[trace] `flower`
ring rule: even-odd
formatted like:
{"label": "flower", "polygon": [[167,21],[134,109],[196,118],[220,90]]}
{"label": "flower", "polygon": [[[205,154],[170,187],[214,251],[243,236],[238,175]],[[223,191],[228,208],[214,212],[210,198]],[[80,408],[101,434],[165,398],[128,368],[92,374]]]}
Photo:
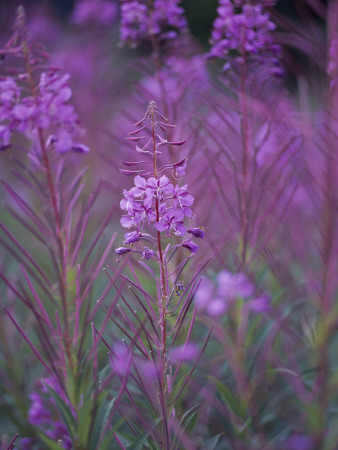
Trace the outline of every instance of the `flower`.
{"label": "flower", "polygon": [[[187,231],[184,221],[186,217],[191,218],[193,213],[190,207],[194,202],[194,197],[189,193],[187,184],[174,186],[169,177],[162,172],[171,171],[176,167],[185,168],[187,157],[174,164],[167,164],[160,168],[157,161],[162,152],[158,150],[169,144],[176,146],[182,145],[185,141],[169,141],[157,133],[158,127],[162,132],[166,132],[166,128],[175,126],[167,123],[167,119],[158,111],[154,102],[150,102],[145,115],[140,121],[135,124],[138,128],[128,134],[127,139],[133,142],[138,142],[136,149],[137,153],[141,152],[154,160],[153,173],[142,170],[120,170],[127,175],[134,175],[134,184],[129,190],[123,189],[123,197],[120,202],[120,208],[126,213],[121,218],[120,223],[124,228],[135,229],[125,234],[124,246],[131,245],[143,239],[153,243],[160,237],[159,233],[166,233],[167,238],[173,235],[183,236]],[[149,260],[156,256],[156,252],[144,246],[144,251],[137,250],[136,253],[142,253],[142,260]],[[198,245],[189,240],[185,240],[181,246],[195,254],[198,250]],[[202,240],[204,237],[204,230],[197,228],[191,228],[189,232]],[[146,161],[123,161],[124,165],[131,166],[142,164]],[[114,251],[119,254],[124,254],[128,252],[128,247],[120,247]],[[146,134],[147,128],[151,128],[150,133],[153,137],[151,141]],[[149,234],[143,233],[144,227],[151,225]],[[139,142],[146,139],[145,143],[141,148]],[[156,230],[156,237],[150,233]],[[152,151],[148,150],[152,141]]]}
{"label": "flower", "polygon": [[49,71],[41,73],[38,86],[34,96],[22,97],[22,91],[13,79],[8,78],[0,83],[0,148],[4,149],[10,146],[10,140],[12,133],[16,131],[23,134],[29,139],[40,145],[38,129],[50,132],[45,142],[46,147],[61,153],[67,153],[71,151],[82,153],[88,153],[89,147],[77,141],[84,132],[79,126],[78,116],[73,106],[68,103],[73,93],[68,83],[70,76],[54,69]]}
{"label": "flower", "polygon": [[188,229],[187,232],[191,234],[195,237],[200,239],[204,239],[205,235],[205,232],[203,228],[199,227],[195,227],[195,228]]}
{"label": "flower", "polygon": [[[258,4],[254,4],[245,0],[219,0],[218,15],[214,23],[210,42],[212,46],[209,55],[210,58],[219,58],[229,60],[222,69],[227,70],[232,65],[239,66],[248,61],[255,61],[267,68],[269,73],[277,76],[281,75],[278,58],[280,51],[280,47],[275,43],[271,32],[275,30],[276,26],[270,19],[269,13],[264,10],[264,5],[271,4],[271,1]],[[235,52],[235,56],[231,55]]]}
{"label": "flower", "polygon": [[218,286],[217,293],[229,301],[233,300],[238,297],[247,298],[253,294],[254,290],[254,286],[243,273],[233,274],[225,270],[224,270],[219,273],[217,278]]}
{"label": "flower", "polygon": [[[151,40],[153,36],[166,40],[176,38],[177,34],[187,28],[187,24],[183,15],[185,10],[179,6],[180,0],[154,0],[153,4],[149,6],[148,2],[140,0],[122,0],[121,11],[121,17],[120,40],[121,44],[127,44],[134,48],[143,40]],[[167,30],[169,26],[170,31]]]}
{"label": "flower", "polygon": [[243,309],[256,314],[271,314],[271,306],[270,297],[265,293],[256,297],[254,296],[255,290],[253,283],[249,280],[245,274],[241,273],[234,274],[223,269],[216,277],[216,285],[209,279],[203,279],[195,295],[195,301],[199,308],[209,315],[215,317],[223,316],[229,307],[240,299],[244,300]]}
{"label": "flower", "polygon": [[120,247],[115,249],[115,253],[119,255],[123,255],[132,251],[131,250],[130,248]]}
{"label": "flower", "polygon": [[152,257],[156,255],[155,251],[152,250],[146,247],[145,248],[145,249],[143,253],[142,254],[142,259],[144,260],[148,260],[152,258]]}
{"label": "flower", "polygon": [[72,22],[77,25],[86,25],[92,23],[101,26],[107,26],[112,24],[115,20],[117,16],[118,9],[117,5],[114,1],[100,0],[78,0],[75,5],[71,18]]}
{"label": "flower", "polygon": [[125,240],[123,241],[124,245],[127,245],[132,244],[139,241],[141,239],[142,235],[142,234],[137,231],[133,231],[135,232],[130,232],[125,234]]}
{"label": "flower", "polygon": [[195,360],[198,354],[199,349],[197,345],[192,343],[188,343],[188,344],[180,346],[173,347],[169,352],[168,358],[171,363],[175,363],[186,362]]}
{"label": "flower", "polygon": [[155,230],[162,232],[166,231],[168,237],[172,234],[181,235],[185,234],[186,230],[185,226],[183,225],[184,213],[179,210],[170,209],[163,215],[159,221],[154,224]]}
{"label": "flower", "polygon": [[199,251],[199,246],[192,241],[188,241],[186,240],[180,245],[190,251],[192,253],[197,253],[198,249]]}

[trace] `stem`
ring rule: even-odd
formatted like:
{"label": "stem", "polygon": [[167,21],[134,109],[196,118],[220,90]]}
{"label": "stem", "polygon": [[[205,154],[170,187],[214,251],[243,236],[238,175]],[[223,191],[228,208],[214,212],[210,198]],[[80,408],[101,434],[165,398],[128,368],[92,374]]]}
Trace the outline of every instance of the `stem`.
{"label": "stem", "polygon": [[243,172],[243,194],[241,204],[241,214],[242,236],[241,263],[242,270],[246,265],[248,234],[248,200],[247,196],[248,192],[248,177],[249,155],[249,129],[247,109],[245,84],[246,72],[246,67],[245,56],[244,58],[243,69],[241,70],[240,77],[240,91],[239,95],[241,118],[241,127],[243,146],[242,168]]}
{"label": "stem", "polygon": [[[159,256],[159,261],[161,277],[161,299],[159,303],[160,326],[161,330],[161,356],[160,379],[162,392],[164,397],[164,401],[166,400],[167,388],[165,380],[166,366],[166,349],[167,331],[166,327],[167,313],[167,281],[164,256],[162,248],[161,235],[159,231],[157,231],[157,240]],[[153,146],[153,166],[155,179],[158,179],[156,155],[155,126],[154,111],[154,106],[151,106],[151,113],[152,134]],[[157,195],[155,202],[156,214],[156,222],[159,222],[160,218],[159,209],[159,200]],[[166,447],[168,446],[169,442],[168,430],[164,429],[165,440],[166,442]],[[167,423],[166,417],[163,417],[163,428],[166,428],[164,423]],[[166,401],[164,407],[165,409],[164,414],[166,414]]]}
{"label": "stem", "polygon": [[[54,214],[56,229],[56,237],[59,248],[61,267],[61,273],[60,282],[61,294],[62,310],[65,330],[64,334],[65,350],[71,367],[73,366],[70,348],[70,344],[67,297],[67,286],[66,275],[67,265],[65,247],[62,235],[62,230],[61,221],[56,192],[53,179],[51,166],[49,160],[42,129],[37,127],[39,142],[42,154],[43,163],[46,170],[46,175],[48,188]],[[27,42],[24,37],[22,42],[24,59],[28,77],[28,82],[30,87],[31,93],[36,105],[38,105],[37,96],[29,55],[30,55]]]}

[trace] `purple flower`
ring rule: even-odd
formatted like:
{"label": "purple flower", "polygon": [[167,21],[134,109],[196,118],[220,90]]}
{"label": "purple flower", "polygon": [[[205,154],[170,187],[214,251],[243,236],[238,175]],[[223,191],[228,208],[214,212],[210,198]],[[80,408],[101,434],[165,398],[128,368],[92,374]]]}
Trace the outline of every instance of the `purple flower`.
{"label": "purple flower", "polygon": [[129,371],[132,360],[132,355],[130,349],[123,344],[119,342],[119,343],[114,344],[113,351],[113,355],[111,359],[112,366],[114,371],[115,372],[120,375],[126,375]]}
{"label": "purple flower", "polygon": [[141,239],[142,235],[142,234],[137,231],[133,231],[135,232],[130,232],[125,234],[125,240],[123,241],[124,245],[127,245],[132,244],[139,241]]}
{"label": "purple flower", "polygon": [[157,230],[161,232],[166,231],[168,236],[171,234],[181,235],[185,234],[186,230],[185,226],[183,225],[184,213],[180,210],[176,210],[170,209],[161,217],[160,221],[154,224],[154,226]]}
{"label": "purple flower", "polygon": [[310,436],[298,434],[294,434],[287,440],[286,447],[284,447],[288,450],[309,450],[312,448],[313,442]]}
{"label": "purple flower", "polygon": [[184,284],[185,283],[181,281],[177,283],[176,282],[175,288],[175,292],[177,296],[181,296],[181,293],[183,293],[185,289]]}
{"label": "purple flower", "polygon": [[187,232],[193,235],[195,238],[204,239],[205,235],[205,233],[204,229],[199,227],[195,227],[195,228],[188,229]]}
{"label": "purple flower", "polygon": [[192,253],[197,253],[199,249],[199,246],[192,241],[185,240],[181,245],[183,247],[190,251]]}
{"label": "purple flower", "polygon": [[270,298],[266,295],[262,295],[262,296],[249,300],[246,305],[248,309],[252,311],[257,313],[261,313],[270,314],[272,309],[271,307],[271,303]]}
{"label": "purple flower", "polygon": [[155,251],[152,250],[146,247],[145,248],[145,249],[143,253],[142,254],[142,259],[144,260],[148,260],[155,256],[156,255]]}
{"label": "purple flower", "polygon": [[118,10],[117,5],[114,1],[100,0],[78,0],[75,5],[72,15],[71,19],[74,24],[79,25],[87,25],[91,23],[101,26],[111,25],[116,19]]}
{"label": "purple flower", "polygon": [[180,346],[174,347],[170,350],[169,355],[169,361],[173,363],[177,363],[184,362],[193,361],[196,359],[199,350],[197,345],[192,343],[188,343],[188,344]]}
{"label": "purple flower", "polygon": [[39,146],[38,134],[37,129],[48,130],[50,134],[46,140],[47,147],[53,149],[59,153],[65,153],[73,151],[80,153],[87,153],[90,149],[77,141],[84,132],[78,125],[78,116],[75,112],[74,107],[68,103],[72,95],[68,82],[70,76],[54,69],[40,74],[39,83],[33,96],[21,97],[22,92],[15,81],[9,78],[0,82],[0,148],[7,148],[10,144],[10,136],[13,131],[25,134],[28,139],[33,140]]}
{"label": "purple flower", "polygon": [[[60,420],[57,408],[56,407],[54,399],[50,395],[46,386],[49,387],[59,395],[68,406],[70,406],[69,401],[55,378],[50,377],[42,380],[44,384],[38,383],[40,392],[32,392],[29,397],[31,401],[31,404],[28,413],[28,419],[31,424],[39,428],[48,436],[55,441],[63,441],[63,448],[70,449],[72,448],[67,428]],[[25,444],[29,449],[29,439]]]}
{"label": "purple flower", "polygon": [[194,199],[192,195],[188,192],[187,191],[187,185],[180,187],[176,185],[173,192],[172,196],[173,200],[173,204],[175,209],[179,208],[183,210],[185,216],[190,217],[192,216],[192,212],[190,208],[188,207],[190,206],[194,203]]}
{"label": "purple flower", "polygon": [[147,184],[148,188],[158,192],[158,197],[162,192],[165,194],[170,194],[173,192],[174,188],[172,184],[170,182],[168,177],[166,176],[162,176],[161,178],[157,179],[153,177],[149,178],[147,182]]}
{"label": "purple flower", "polygon": [[115,253],[119,255],[123,255],[132,251],[130,250],[132,249],[124,247],[120,247],[115,249]]}
{"label": "purple flower", "polygon": [[249,281],[245,275],[241,273],[236,274],[223,270],[218,275],[217,279],[218,283],[218,287],[217,291],[218,295],[224,297],[228,301],[233,300],[238,297],[247,298],[251,296],[254,292],[254,288],[253,284]]}
{"label": "purple flower", "polygon": [[[209,56],[218,58],[231,60],[233,64],[241,65],[246,60],[250,59],[258,62],[268,68],[270,73],[277,75],[281,75],[281,70],[279,69],[278,58],[280,51],[279,46],[275,44],[271,33],[276,28],[275,24],[271,21],[268,12],[264,12],[263,5],[272,3],[252,4],[246,1],[219,0],[218,15],[214,23],[211,38],[212,45]],[[238,56],[234,58],[231,56],[234,51]],[[230,65],[227,63],[223,69],[227,69]]]}
{"label": "purple flower", "polygon": [[215,297],[207,306],[206,311],[208,315],[212,317],[216,317],[223,316],[227,309],[227,305],[223,298]]}
{"label": "purple flower", "polygon": [[[121,11],[121,19],[120,40],[122,44],[128,43],[131,47],[135,47],[143,40],[151,40],[154,35],[163,40],[176,38],[178,32],[186,29],[187,25],[184,16],[184,12],[183,8],[179,6],[180,0],[154,0],[153,4],[149,5],[146,1],[138,0],[122,0]],[[173,29],[169,33],[164,30],[169,27]]]}
{"label": "purple flower", "polygon": [[51,420],[51,414],[50,409],[46,408],[44,399],[39,393],[35,392],[29,395],[31,403],[28,413],[28,418],[29,422],[35,426],[43,425],[46,421],[47,422]]}

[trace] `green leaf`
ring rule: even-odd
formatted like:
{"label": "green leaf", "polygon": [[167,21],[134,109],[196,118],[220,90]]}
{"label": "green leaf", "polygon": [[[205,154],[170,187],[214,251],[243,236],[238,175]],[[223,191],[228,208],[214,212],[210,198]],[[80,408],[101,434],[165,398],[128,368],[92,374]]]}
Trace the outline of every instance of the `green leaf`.
{"label": "green leaf", "polygon": [[217,435],[210,439],[206,442],[203,445],[201,449],[202,450],[214,450],[216,447],[218,443],[220,438],[224,433],[221,433]]}
{"label": "green leaf", "polygon": [[[143,444],[144,446],[148,439],[148,438],[152,431],[152,429],[145,433],[139,436],[138,435],[136,439],[130,446],[126,447],[129,449],[127,450],[142,450]],[[157,419],[154,423],[153,428],[154,428],[160,423],[162,419]]]}
{"label": "green leaf", "polygon": [[114,398],[108,402],[102,402],[99,408],[97,416],[94,424],[90,442],[90,448],[96,449],[101,437],[104,428],[109,418],[109,416],[113,408],[116,398]]}
{"label": "green leaf", "polygon": [[220,396],[229,409],[239,418],[243,421],[247,420],[246,419],[247,410],[246,405],[243,399],[238,396],[233,395],[229,389],[219,381],[213,377],[209,376],[210,379],[216,384],[218,392]]}
{"label": "green leaf", "polygon": [[196,404],[183,415],[180,421],[180,427],[172,447],[174,449],[178,449],[179,447],[178,446],[180,442],[182,436],[185,430],[189,425],[196,417],[198,408],[199,408],[199,404]]}
{"label": "green leaf", "polygon": [[55,391],[45,384],[45,386],[52,397],[53,397],[66,425],[72,440],[74,440],[74,438],[76,427],[76,423],[72,413],[69,407],[64,401]]}
{"label": "green leaf", "polygon": [[49,450],[58,450],[62,449],[62,447],[54,441],[42,433],[38,433],[39,436],[42,441],[47,445]]}

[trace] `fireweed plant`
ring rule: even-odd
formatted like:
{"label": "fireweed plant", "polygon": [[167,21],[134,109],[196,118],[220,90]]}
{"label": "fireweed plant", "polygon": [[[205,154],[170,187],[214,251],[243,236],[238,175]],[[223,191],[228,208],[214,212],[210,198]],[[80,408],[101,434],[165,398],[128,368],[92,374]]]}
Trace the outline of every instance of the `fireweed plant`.
{"label": "fireweed plant", "polygon": [[[10,300],[6,303],[1,319],[4,331],[8,329],[6,316],[17,329],[43,368],[44,374],[38,378],[27,402],[23,402],[19,394],[13,403],[5,402],[24,438],[20,440],[21,448],[83,448],[96,447],[102,430],[97,423],[99,391],[97,387],[97,359],[96,342],[91,337],[91,322],[99,305],[91,302],[94,283],[113,244],[114,234],[106,242],[106,250],[95,252],[115,208],[114,204],[108,214],[96,228],[90,231],[91,239],[84,244],[85,233],[92,227],[90,216],[95,209],[102,184],[89,195],[83,195],[85,167],[76,171],[75,176],[71,169],[80,156],[90,149],[79,141],[83,133],[74,107],[69,103],[72,93],[68,80],[69,76],[48,64],[48,55],[40,44],[31,39],[26,28],[24,8],[19,7],[12,37],[0,54],[9,64],[8,74],[0,80],[1,112],[1,151],[18,152],[20,157],[15,156],[13,174],[22,184],[16,189],[3,180],[3,185],[9,200],[6,208],[9,219],[27,232],[30,237],[23,240],[14,236],[10,226],[1,221],[1,244],[4,251],[20,264],[21,277],[15,277],[6,270],[7,262],[3,261],[1,277],[9,293]],[[17,363],[8,349],[5,358],[3,377],[4,393],[11,388],[21,394],[25,373],[18,370]],[[19,299],[24,307],[28,309],[34,322],[35,336],[29,335],[20,310],[13,298]],[[26,201],[28,192],[31,196],[32,206]],[[23,425],[22,416],[28,416],[27,425]],[[6,340],[9,347],[16,343],[8,340],[9,334]],[[93,351],[88,351],[88,343]]]}
{"label": "fireweed plant", "polygon": [[[158,110],[155,102],[151,101],[143,118],[136,123],[137,129],[129,133],[128,140],[136,143],[136,152],[146,159],[141,161],[122,161],[128,169],[121,169],[122,173],[129,176],[134,175],[134,186],[128,190],[124,189],[120,207],[126,214],[121,217],[121,225],[129,230],[125,235],[124,246],[116,248],[115,252],[119,257],[132,253],[139,255],[142,265],[151,274],[157,290],[157,297],[152,297],[139,283],[133,268],[134,281],[127,279],[134,286],[135,296],[144,311],[148,310],[144,319],[137,328],[129,324],[137,352],[136,359],[145,358],[150,376],[152,365],[155,392],[149,391],[149,387],[143,388],[148,391],[152,415],[158,416],[160,431],[149,429],[153,443],[157,443],[158,448],[178,448],[184,441],[189,442],[188,437],[184,437],[184,420],[188,421],[189,413],[181,418],[177,417],[176,404],[182,392],[193,373],[209,340],[210,332],[201,348],[195,343],[190,342],[196,315],[196,307],[191,317],[189,312],[198,284],[197,277],[203,266],[198,269],[194,277],[188,282],[182,281],[184,269],[200,248],[193,238],[204,240],[205,232],[202,227],[189,227],[184,223],[193,218],[192,206],[194,202],[193,196],[189,193],[187,185],[175,184],[185,173],[187,162],[186,158],[164,165],[160,163],[162,154],[169,145],[181,147],[186,141],[168,141],[166,134],[168,128],[174,127]],[[140,388],[147,382],[139,372],[138,363],[134,367],[137,382]],[[192,369],[186,374],[180,372],[181,365],[193,360]],[[174,255],[180,248],[187,256],[175,260]],[[144,429],[146,416],[141,410],[138,414]],[[185,334],[184,344],[180,347],[176,344],[182,334]],[[151,270],[151,264],[157,265],[157,271]],[[145,344],[139,335],[144,334],[146,339]],[[178,244],[175,235],[181,239]],[[139,297],[143,294],[145,301]],[[137,318],[136,311],[132,314]],[[192,415],[197,411],[193,408]],[[130,332],[125,334],[130,338]]]}
{"label": "fireweed plant", "polygon": [[[211,31],[209,51],[201,48],[190,34],[183,6],[190,3],[173,0],[77,0],[68,23],[61,23],[45,8],[28,9],[29,34],[21,8],[14,31],[4,35],[0,65],[0,132],[2,192],[0,236],[1,297],[5,307],[0,312],[0,449],[113,449],[141,448],[241,450],[336,450],[337,446],[337,194],[337,50],[338,14],[336,2],[309,1],[293,2],[294,16],[283,16],[275,0],[220,0],[208,27]],[[209,11],[214,2],[193,2],[194,18],[197,4]],[[48,43],[52,56],[36,41]],[[137,129],[124,139],[134,121]],[[114,239],[123,226],[125,236]],[[213,259],[205,266],[206,255]],[[85,135],[79,117],[88,131]]]}

